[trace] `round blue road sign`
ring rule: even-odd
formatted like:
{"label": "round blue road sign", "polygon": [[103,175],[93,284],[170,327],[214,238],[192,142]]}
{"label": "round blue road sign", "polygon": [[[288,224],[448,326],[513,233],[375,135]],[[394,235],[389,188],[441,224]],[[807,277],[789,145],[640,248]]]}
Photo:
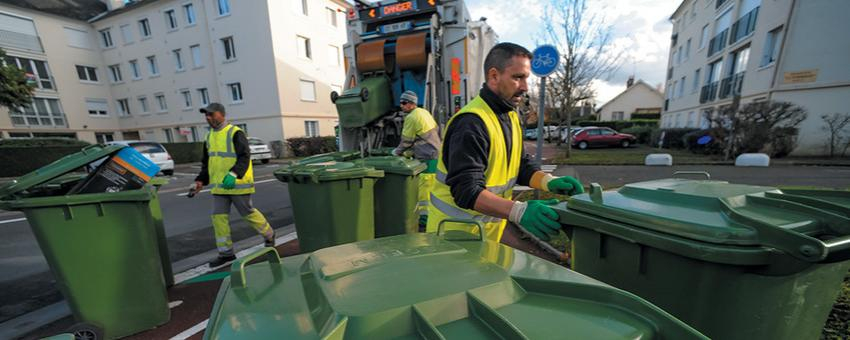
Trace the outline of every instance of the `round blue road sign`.
{"label": "round blue road sign", "polygon": [[533,53],[532,65],[532,72],[539,77],[544,77],[549,75],[555,71],[560,61],[558,50],[554,46],[548,45],[537,46]]}

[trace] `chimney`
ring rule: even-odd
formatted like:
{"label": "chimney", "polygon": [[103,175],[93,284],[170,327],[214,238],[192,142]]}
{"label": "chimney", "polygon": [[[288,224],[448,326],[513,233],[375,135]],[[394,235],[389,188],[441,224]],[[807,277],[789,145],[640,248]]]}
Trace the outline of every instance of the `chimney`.
{"label": "chimney", "polygon": [[125,0],[102,0],[100,1],[104,3],[107,5],[108,11],[112,11],[124,7],[125,3],[129,2]]}
{"label": "chimney", "polygon": [[632,75],[631,77],[630,75],[627,81],[627,88],[629,88],[634,85],[634,76]]}

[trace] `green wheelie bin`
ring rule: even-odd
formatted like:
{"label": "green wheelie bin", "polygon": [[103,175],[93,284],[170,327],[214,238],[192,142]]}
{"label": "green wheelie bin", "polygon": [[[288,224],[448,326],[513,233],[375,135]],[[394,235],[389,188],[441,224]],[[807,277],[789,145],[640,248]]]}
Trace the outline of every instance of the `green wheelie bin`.
{"label": "green wheelie bin", "polygon": [[24,213],[61,292],[67,301],[77,322],[70,332],[91,337],[111,339],[127,336],[166,323],[170,317],[166,289],[151,203],[156,197],[155,189],[149,184],[140,189],[114,192],[66,195],[73,185],[62,180],[76,176],[81,181],[83,176],[66,174],[99,159],[120,151],[124,146],[93,146],[85,147],[81,152],[67,156],[0,187],[0,208]]}
{"label": "green wheelie bin", "polygon": [[369,157],[356,161],[358,164],[384,171],[385,176],[377,181],[374,187],[375,238],[418,232],[418,215],[416,210],[418,202],[418,175],[426,169],[427,165],[419,161],[403,157],[389,156],[381,156],[377,157]]}
{"label": "green wheelie bin", "polygon": [[406,234],[340,245],[282,259],[273,248],[266,248],[233,263],[228,277],[223,280],[204,335],[204,339],[429,339],[668,339],[683,340],[707,338],[689,326],[637,296],[572,271],[564,267],[472,234],[458,231],[443,234],[439,232]]}
{"label": "green wheelie bin", "polygon": [[348,162],[337,162],[331,161],[283,167],[274,172],[275,177],[288,184],[288,190],[292,204],[296,230],[301,251],[307,252],[335,245],[363,240],[373,239],[375,234],[373,189],[377,179],[385,176],[382,171]]}
{"label": "green wheelie bin", "polygon": [[314,155],[312,156],[306,157],[295,162],[294,165],[303,165],[315,163],[332,162],[330,161],[341,162],[354,160],[360,158],[360,151],[339,151],[335,152]]}
{"label": "green wheelie bin", "polygon": [[562,224],[571,229],[572,265],[574,270],[647,299],[713,339],[817,339],[850,266],[850,192],[832,191],[781,190],[776,188],[732,184],[722,181],[673,179],[630,184],[614,191],[604,191],[595,183],[588,193],[576,196],[556,207]]}

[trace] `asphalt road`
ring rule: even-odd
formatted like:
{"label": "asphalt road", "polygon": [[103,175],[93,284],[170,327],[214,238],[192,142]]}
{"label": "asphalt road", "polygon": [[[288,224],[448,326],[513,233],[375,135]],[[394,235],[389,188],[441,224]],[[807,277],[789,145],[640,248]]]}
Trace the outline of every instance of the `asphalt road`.
{"label": "asphalt road", "polygon": [[[23,214],[15,212],[1,212],[0,217],[0,228],[3,236],[0,240],[0,321],[4,320],[51,303],[59,301],[61,297],[55,289],[55,283],[39,247]],[[162,187],[159,193],[171,258],[173,262],[214,249],[215,243],[209,215],[213,197],[207,192],[203,192],[190,199],[184,196],[199,167],[179,167],[170,179],[170,183]],[[264,214],[274,228],[281,228],[294,222],[286,184],[280,182],[271,174],[280,164],[259,165],[254,164],[256,193],[253,197],[254,206]],[[253,229],[242,220],[233,208],[231,214],[231,226],[234,242],[256,235]]]}

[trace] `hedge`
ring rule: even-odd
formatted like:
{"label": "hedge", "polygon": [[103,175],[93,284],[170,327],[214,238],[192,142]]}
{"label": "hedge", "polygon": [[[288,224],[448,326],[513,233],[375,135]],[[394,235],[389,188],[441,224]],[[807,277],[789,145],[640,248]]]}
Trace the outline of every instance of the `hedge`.
{"label": "hedge", "polygon": [[23,139],[0,139],[0,148],[11,147],[76,147],[81,148],[90,145],[88,142],[73,139],[63,138],[27,138]]}
{"label": "hedge", "polygon": [[653,131],[650,137],[650,145],[654,146],[658,146],[662,133],[664,133],[663,148],[682,149],[686,148],[684,136],[699,129],[677,128],[672,129],[658,129]]}
{"label": "hedge", "polygon": [[290,138],[286,140],[289,148],[295,157],[304,157],[319,154],[337,151],[336,136],[327,136],[325,137],[306,137]]}
{"label": "hedge", "polygon": [[[15,177],[23,175],[33,171],[43,166],[51,163],[67,155],[81,151],[82,147],[76,146],[54,146],[48,147],[33,146],[17,147],[3,146],[0,150],[0,164],[4,164],[0,169],[0,177]],[[64,141],[69,142],[69,140]]]}
{"label": "hedge", "polygon": [[640,120],[620,121],[585,121],[579,122],[578,126],[585,127],[589,126],[604,127],[608,127],[618,131],[626,129],[635,126],[650,126],[654,127],[658,125],[658,120],[648,119],[638,119]]}
{"label": "hedge", "polygon": [[654,120],[659,120],[662,114],[658,113],[634,113],[632,114],[631,115],[631,120],[641,120],[645,119]]}
{"label": "hedge", "polygon": [[634,126],[627,128],[623,129],[619,132],[627,134],[635,135],[638,144],[649,144],[652,133],[656,128],[652,126]]}
{"label": "hedge", "polygon": [[186,143],[161,143],[169,153],[176,164],[180,164],[198,162],[202,161],[203,151],[203,146],[204,142],[190,142]]}

